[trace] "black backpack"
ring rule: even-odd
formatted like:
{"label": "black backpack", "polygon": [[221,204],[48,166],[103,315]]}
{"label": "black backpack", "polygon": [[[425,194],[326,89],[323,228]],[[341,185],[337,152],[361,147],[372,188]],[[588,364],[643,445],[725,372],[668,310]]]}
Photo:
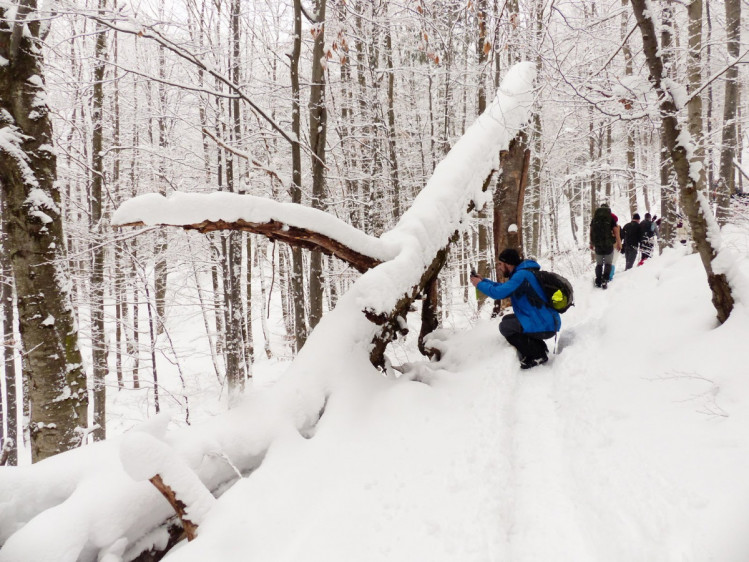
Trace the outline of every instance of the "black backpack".
{"label": "black backpack", "polygon": [[591,242],[597,252],[605,254],[610,253],[613,249],[615,239],[612,230],[612,224],[613,220],[610,208],[606,207],[600,207],[595,212],[591,224]]}
{"label": "black backpack", "polygon": [[565,313],[574,303],[574,294],[572,286],[566,278],[554,272],[539,270],[533,270],[534,275],[546,294],[549,303],[543,303],[560,313]]}

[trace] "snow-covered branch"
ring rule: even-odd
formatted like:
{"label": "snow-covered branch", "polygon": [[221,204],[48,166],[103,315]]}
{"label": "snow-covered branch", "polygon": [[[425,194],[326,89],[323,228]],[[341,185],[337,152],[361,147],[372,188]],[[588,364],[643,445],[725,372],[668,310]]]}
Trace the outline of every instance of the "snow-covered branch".
{"label": "snow-covered branch", "polygon": [[112,216],[113,226],[129,226],[148,225],[177,226],[189,230],[204,232],[219,230],[242,230],[259,234],[309,249],[318,249],[343,260],[362,272],[392,258],[397,250],[396,245],[368,235],[326,212],[293,203],[281,203],[268,199],[249,195],[221,192],[207,194],[193,194],[175,193],[167,197],[156,194],[147,194],[129,200],[122,204]]}

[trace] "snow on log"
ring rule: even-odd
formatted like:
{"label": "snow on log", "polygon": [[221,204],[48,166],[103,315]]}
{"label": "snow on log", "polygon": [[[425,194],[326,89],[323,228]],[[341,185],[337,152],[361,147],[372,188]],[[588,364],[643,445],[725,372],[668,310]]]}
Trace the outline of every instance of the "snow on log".
{"label": "snow on log", "polygon": [[236,193],[217,192],[205,194],[171,193],[167,198],[159,194],[148,194],[139,196],[124,202],[114,213],[112,219],[112,226],[174,226],[205,233],[218,230],[241,230],[264,235],[271,239],[279,240],[309,249],[318,249],[329,255],[333,255],[347,262],[361,272],[365,271],[393,257],[396,249],[380,239],[366,234],[328,213],[306,206],[290,203],[281,203],[269,199]]}
{"label": "snow on log", "polygon": [[171,447],[148,433],[140,431],[132,431],[124,437],[120,447],[120,457],[126,472],[136,481],[148,480],[163,494],[182,522],[188,540],[195,538],[198,527],[205,515],[215,503],[215,499],[199,478],[177,454]]}

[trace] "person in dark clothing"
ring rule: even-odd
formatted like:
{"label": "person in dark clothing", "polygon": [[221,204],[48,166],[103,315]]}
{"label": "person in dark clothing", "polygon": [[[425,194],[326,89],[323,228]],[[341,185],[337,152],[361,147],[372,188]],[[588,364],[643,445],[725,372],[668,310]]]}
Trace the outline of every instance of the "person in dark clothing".
{"label": "person in dark clothing", "polygon": [[514,313],[503,316],[499,330],[509,343],[517,349],[520,359],[521,369],[528,369],[547,362],[548,358],[548,348],[544,340],[554,337],[561,327],[561,319],[559,313],[548,305],[546,294],[533,273],[541,267],[534,260],[522,260],[517,250],[509,248],[502,251],[498,257],[498,268],[507,281],[503,283],[494,282],[472,273],[470,281],[479,291],[496,300],[510,297]]}
{"label": "person in dark clothing", "polygon": [[622,234],[622,242],[626,265],[625,266],[625,271],[633,267],[637,257],[641,238],[640,219],[639,213],[632,214],[632,221],[628,223],[623,227]]}
{"label": "person in dark clothing", "polygon": [[652,256],[654,245],[654,238],[653,225],[650,213],[646,213],[644,219],[640,224],[641,237],[640,241],[641,255],[641,259],[637,266],[642,265],[645,261]]}
{"label": "person in dark clothing", "polygon": [[607,204],[602,204],[595,212],[590,227],[590,241],[589,248],[595,252],[596,265],[595,270],[595,286],[606,289],[611,276],[611,272],[614,259],[614,250],[621,251],[620,231],[615,218]]}

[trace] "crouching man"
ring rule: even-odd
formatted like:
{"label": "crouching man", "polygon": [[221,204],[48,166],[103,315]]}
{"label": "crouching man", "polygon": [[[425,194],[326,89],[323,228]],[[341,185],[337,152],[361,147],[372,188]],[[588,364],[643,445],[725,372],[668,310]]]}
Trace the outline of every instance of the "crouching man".
{"label": "crouching man", "polygon": [[554,337],[561,327],[561,319],[559,313],[550,306],[543,289],[534,275],[532,270],[540,270],[540,265],[532,260],[522,260],[516,250],[509,248],[502,251],[498,257],[498,267],[507,281],[503,283],[494,282],[488,279],[484,279],[472,273],[470,279],[473,286],[486,295],[496,300],[510,298],[514,313],[503,316],[498,330],[519,353],[521,369],[528,369],[547,362],[548,358],[548,348],[544,340]]}

